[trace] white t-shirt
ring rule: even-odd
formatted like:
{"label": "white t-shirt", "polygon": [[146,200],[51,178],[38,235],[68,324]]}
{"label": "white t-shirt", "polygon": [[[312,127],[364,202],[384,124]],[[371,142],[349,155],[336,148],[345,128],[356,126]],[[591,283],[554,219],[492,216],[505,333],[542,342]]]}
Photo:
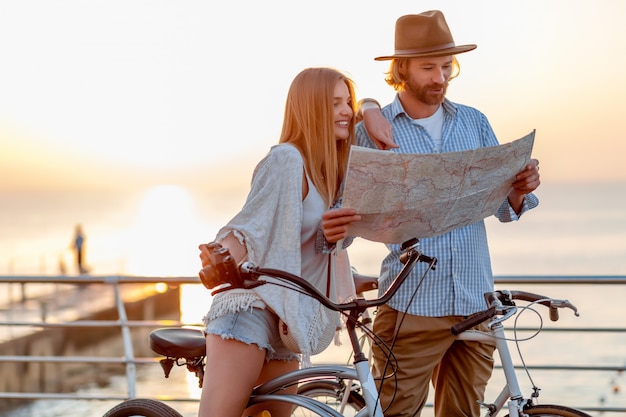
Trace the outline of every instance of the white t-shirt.
{"label": "white t-shirt", "polygon": [[442,140],[442,135],[444,116],[443,107],[440,105],[436,112],[429,117],[421,119],[412,119],[414,123],[419,125],[423,127],[426,131],[434,143],[436,149],[439,151],[441,150]]}

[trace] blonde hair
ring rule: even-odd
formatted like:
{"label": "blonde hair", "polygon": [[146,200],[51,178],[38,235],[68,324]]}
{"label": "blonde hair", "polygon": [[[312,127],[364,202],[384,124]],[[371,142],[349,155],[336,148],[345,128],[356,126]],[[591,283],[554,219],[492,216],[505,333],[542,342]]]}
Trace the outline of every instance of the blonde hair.
{"label": "blonde hair", "polygon": [[[410,58],[395,58],[391,60],[389,70],[386,74],[385,81],[397,91],[404,91],[407,79],[405,74],[401,70],[402,66],[406,67]],[[449,79],[449,81],[457,77],[460,73],[460,65],[455,55],[452,58],[452,74]]]}
{"label": "blonde hair", "polygon": [[337,81],[344,81],[350,93],[353,115],[355,111],[355,89],[353,81],[341,72],[330,68],[308,68],[299,73],[292,82],[287,96],[282,130],[279,143],[289,143],[297,147],[302,155],[306,171],[314,185],[328,206],[332,204],[336,197],[346,171],[350,148],[355,141],[354,129],[355,121],[354,115],[350,121],[349,128],[350,133],[348,140],[336,140],[334,125],[334,94]]}

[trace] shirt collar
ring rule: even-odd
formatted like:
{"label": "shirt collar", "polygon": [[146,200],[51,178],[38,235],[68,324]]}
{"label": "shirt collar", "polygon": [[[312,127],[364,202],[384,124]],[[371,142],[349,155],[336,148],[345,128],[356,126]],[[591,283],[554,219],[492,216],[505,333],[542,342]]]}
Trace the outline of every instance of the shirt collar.
{"label": "shirt collar", "polygon": [[[393,120],[400,115],[405,114],[408,118],[408,114],[405,111],[402,105],[397,93],[394,100],[390,105],[391,115],[391,120]],[[442,106],[445,114],[448,114],[452,116],[456,115],[457,108],[456,104],[452,102],[445,97]]]}

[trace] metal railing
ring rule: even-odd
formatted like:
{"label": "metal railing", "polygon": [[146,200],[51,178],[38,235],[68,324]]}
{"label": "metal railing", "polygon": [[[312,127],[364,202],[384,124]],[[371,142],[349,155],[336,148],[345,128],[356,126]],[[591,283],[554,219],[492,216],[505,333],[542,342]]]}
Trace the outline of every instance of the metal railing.
{"label": "metal railing", "polygon": [[49,321],[51,313],[49,302],[43,301],[51,297],[54,293],[37,294],[35,298],[41,300],[41,312],[39,320],[0,320],[0,327],[5,326],[27,327],[33,330],[37,329],[82,327],[87,328],[120,328],[124,352],[123,357],[117,356],[108,357],[74,356],[0,355],[0,363],[22,362],[27,363],[45,363],[116,364],[124,365],[127,385],[126,395],[99,395],[75,393],[23,392],[0,392],[0,398],[29,400],[48,399],[75,399],[122,400],[136,397],[136,365],[155,363],[155,359],[147,357],[136,357],[130,332],[132,328],[154,328],[186,325],[178,320],[128,320],[122,288],[125,284],[164,284],[168,285],[199,284],[199,279],[191,277],[169,277],[165,278],[155,277],[100,276],[1,276],[0,284],[20,284],[21,292],[17,301],[13,296],[13,291],[8,292],[7,306],[32,299],[26,293],[25,286],[35,284],[71,285],[75,286],[101,284],[110,286],[113,291],[115,309],[118,316],[118,320],[95,320]]}
{"label": "metal railing", "polygon": [[[36,392],[0,392],[0,399],[36,400],[43,399],[108,400],[123,400],[136,397],[136,365],[157,363],[155,357],[136,357],[131,338],[131,328],[154,328],[186,325],[178,320],[129,320],[124,300],[122,286],[129,284],[153,284],[164,283],[168,285],[199,284],[199,279],[195,277],[166,277],[88,276],[0,276],[0,286],[19,284],[22,293],[15,297],[12,290],[7,292],[7,301],[0,299],[0,305],[10,305],[28,300],[27,286],[34,284],[45,284],[78,286],[98,284],[110,286],[113,290],[115,307],[118,316],[118,320],[73,320],[49,321],[50,315],[55,313],[42,301],[41,312],[39,320],[16,320],[8,319],[0,320],[0,331],[5,327],[20,327],[33,329],[84,327],[95,328],[99,327],[120,328],[124,352],[123,357],[88,356],[0,355],[0,363],[18,362],[29,363],[72,363],[95,364],[119,364],[125,366],[125,374],[127,385],[126,393],[118,395],[106,394],[96,394]],[[626,276],[496,276],[496,285],[507,284],[523,285],[532,284],[576,285],[581,284],[608,285],[626,285]],[[569,364],[539,365],[527,364],[526,368],[533,370],[579,372],[613,372],[617,374],[626,372],[626,364],[597,365]],[[626,327],[595,328],[583,327],[545,328],[541,332],[558,332],[580,334],[609,333],[613,334],[626,333]],[[579,405],[580,408],[588,412],[609,413],[626,413],[626,407]],[[197,401],[197,399],[181,398],[167,398],[171,401]],[[536,329],[518,327],[518,331],[532,331]],[[37,295],[43,300],[45,296]]]}

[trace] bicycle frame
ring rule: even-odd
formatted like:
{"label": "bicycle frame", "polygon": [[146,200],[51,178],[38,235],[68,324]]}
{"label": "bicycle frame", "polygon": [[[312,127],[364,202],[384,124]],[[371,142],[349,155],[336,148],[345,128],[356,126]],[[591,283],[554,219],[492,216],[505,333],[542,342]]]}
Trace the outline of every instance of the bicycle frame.
{"label": "bicycle frame", "polygon": [[461,333],[457,337],[458,340],[473,341],[488,343],[495,343],[505,377],[505,385],[495,400],[492,404],[481,404],[487,408],[487,417],[492,417],[497,415],[508,401],[508,411],[510,417],[519,417],[522,409],[527,400],[523,398],[515,370],[507,341],[505,337],[504,326],[500,323],[495,323],[490,331],[486,332],[475,330],[467,330]]}
{"label": "bicycle frame", "polygon": [[[526,415],[523,411],[527,405],[531,405],[532,400],[524,397],[521,392],[504,329],[503,322],[516,314],[518,308],[512,300],[519,299],[544,305],[550,309],[550,318],[553,322],[558,320],[558,308],[569,308],[573,310],[575,315],[579,316],[577,310],[568,300],[559,300],[521,291],[496,291],[484,294],[489,308],[475,315],[456,325],[450,330],[456,335],[458,340],[473,341],[488,343],[495,343],[501,363],[505,378],[505,385],[498,395],[493,403],[489,404],[481,401],[481,405],[487,408],[486,417],[494,417],[507,405],[509,417],[519,417]],[[470,328],[490,318],[492,319],[487,323],[488,331],[481,331]],[[494,317],[499,310],[501,317]],[[504,297],[505,301],[499,297]]]}
{"label": "bicycle frame", "polygon": [[[368,359],[364,354],[362,350],[362,344],[357,335],[355,321],[349,320],[346,325],[354,353],[354,364],[361,387],[362,391],[362,395],[365,401],[367,414],[368,417],[383,417],[382,408],[379,399],[377,388],[372,375]],[[360,412],[357,416],[366,415]],[[346,397],[344,401],[348,399]]]}

